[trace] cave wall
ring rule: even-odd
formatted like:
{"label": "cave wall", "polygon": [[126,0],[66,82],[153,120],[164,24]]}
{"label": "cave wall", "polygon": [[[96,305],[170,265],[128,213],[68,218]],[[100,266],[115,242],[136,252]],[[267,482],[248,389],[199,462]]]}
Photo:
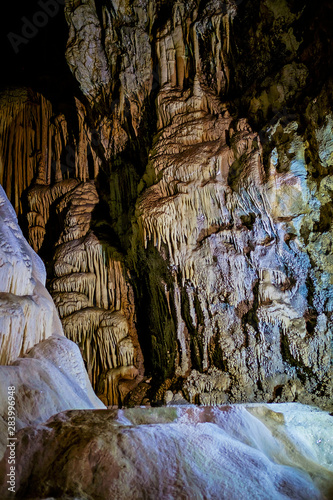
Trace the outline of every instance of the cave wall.
{"label": "cave wall", "polygon": [[[182,390],[188,401],[205,404],[241,401],[303,401],[328,406],[332,400],[332,188],[333,146],[331,104],[331,46],[326,37],[331,28],[324,5],[317,8],[313,2],[233,1],[175,2],[67,0],[64,11],[68,27],[66,60],[77,86],[68,111],[59,113],[59,106],[35,89],[12,88],[2,93],[0,180],[25,225],[28,241],[47,263],[48,286],[59,312],[65,334],[79,345],[97,395],[107,404],[139,404],[147,396],[154,402],[163,401],[165,390]],[[149,385],[143,377],[152,377]]]}

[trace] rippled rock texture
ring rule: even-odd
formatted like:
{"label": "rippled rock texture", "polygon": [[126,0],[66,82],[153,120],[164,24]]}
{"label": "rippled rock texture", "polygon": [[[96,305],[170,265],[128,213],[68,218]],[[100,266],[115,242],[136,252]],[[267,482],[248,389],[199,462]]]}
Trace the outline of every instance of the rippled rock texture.
{"label": "rippled rock texture", "polygon": [[65,11],[68,33],[65,57],[77,87],[66,109],[32,89],[11,89],[2,94],[3,104],[0,119],[3,147],[1,181],[26,224],[30,244],[46,261],[50,279],[48,285],[60,315],[66,336],[79,345],[95,390],[105,404],[138,404],[144,399],[162,402],[166,391],[181,392],[191,402],[206,404],[243,401],[310,401],[327,408],[332,407],[332,312],[333,304],[332,227],[333,119],[331,115],[332,77],[326,69],[332,57],[327,10],[332,7],[281,1],[124,1],[103,2],[66,0]]}
{"label": "rippled rock texture", "polygon": [[[297,499],[308,500],[331,498],[333,483],[332,459],[333,455],[332,431],[332,418],[328,413],[299,404],[277,405],[241,405],[199,408],[194,406],[157,408],[141,408],[121,410],[75,411],[60,413],[41,426],[25,428],[18,433],[16,449],[17,463],[17,497],[24,499],[32,498],[101,499],[196,499],[237,500],[241,498],[273,500]],[[2,485],[1,496],[6,499],[6,489]],[[4,466],[4,459],[0,464],[0,471]]]}

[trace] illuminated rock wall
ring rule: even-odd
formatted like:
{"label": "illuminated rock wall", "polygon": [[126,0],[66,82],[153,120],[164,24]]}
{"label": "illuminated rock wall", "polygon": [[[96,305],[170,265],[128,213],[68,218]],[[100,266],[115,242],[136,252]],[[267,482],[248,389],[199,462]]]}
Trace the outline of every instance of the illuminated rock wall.
{"label": "illuminated rock wall", "polygon": [[[27,220],[29,242],[47,263],[50,291],[58,309],[66,335],[80,346],[93,386],[106,404],[139,404],[147,396],[153,401],[163,401],[165,391],[181,391],[189,401],[207,404],[242,401],[304,401],[330,407],[332,400],[332,336],[331,317],[333,305],[332,230],[332,165],[333,143],[331,110],[332,80],[323,74],[322,60],[316,56],[326,43],[317,35],[313,44],[306,35],[314,27],[310,8],[271,2],[223,1],[196,2],[130,1],[105,2],[67,0],[64,13],[69,27],[66,59],[78,89],[69,114],[58,113],[52,103],[39,94],[24,90],[12,91],[1,114],[3,137],[1,181],[19,213]],[[24,127],[15,140],[13,135],[20,122]]]}

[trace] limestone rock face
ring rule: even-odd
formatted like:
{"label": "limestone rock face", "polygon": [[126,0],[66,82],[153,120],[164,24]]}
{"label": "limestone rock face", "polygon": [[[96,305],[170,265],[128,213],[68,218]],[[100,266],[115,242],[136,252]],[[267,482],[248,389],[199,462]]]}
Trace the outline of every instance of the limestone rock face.
{"label": "limestone rock face", "polygon": [[[328,408],[332,406],[332,313],[333,303],[332,228],[332,81],[320,52],[333,54],[325,45],[327,36],[316,35],[313,44],[307,33],[317,33],[313,5],[300,6],[297,2],[247,1],[120,1],[104,2],[66,0],[65,16],[69,31],[65,57],[76,84],[76,92],[62,108],[39,92],[17,89],[2,95],[6,103],[1,114],[4,167],[0,179],[26,224],[29,242],[48,264],[49,288],[60,315],[66,336],[79,345],[92,383],[104,403],[115,405],[138,400],[140,396],[163,402],[165,392],[182,393],[190,402],[209,404],[243,401],[309,401]],[[322,30],[327,30],[324,10],[317,8]],[[14,129],[21,123],[24,131],[14,141]],[[152,379],[147,392],[144,380],[144,373]],[[8,179],[15,176],[15,191]]]}
{"label": "limestone rock face", "polygon": [[[207,373],[202,394],[201,382],[186,387],[191,401],[214,403],[223,401],[227,389],[235,398],[253,399],[258,389],[254,382],[262,379],[263,398],[271,399],[277,387],[297,378],[297,371],[287,358],[287,352],[306,369],[311,367],[321,381],[329,373],[331,360],[328,354],[330,340],[326,318],[316,336],[307,336],[305,314],[308,309],[306,282],[310,269],[309,258],[295,241],[286,244],[288,226],[273,213],[268,194],[259,138],[243,119],[233,123],[227,111],[202,90],[197,80],[192,94],[168,88],[160,92],[158,97],[160,132],[150,159],[157,181],[142,194],[138,204],[139,224],[147,246],[151,241],[169,263],[172,279],[165,291],[172,296],[177,320],[178,358],[176,368],[176,375],[187,377],[192,367],[204,373],[215,364],[216,356],[229,377],[229,383],[220,385]],[[320,360],[317,365],[310,360],[318,356]],[[271,186],[269,196],[273,197],[275,187]]]}
{"label": "limestone rock face", "polygon": [[[327,413],[297,404],[280,405],[240,405],[210,408],[184,407],[91,411],[71,411],[61,413],[42,425],[21,430],[17,435],[16,454],[17,459],[16,488],[18,498],[48,498],[52,497],[90,499],[102,499],[153,498],[158,499],[199,498],[235,500],[243,497],[280,500],[294,498],[306,500],[329,498],[333,485],[331,429],[333,419]],[[6,487],[3,482],[0,487],[2,498],[6,495]],[[0,472],[5,466],[5,458],[0,464]]]}

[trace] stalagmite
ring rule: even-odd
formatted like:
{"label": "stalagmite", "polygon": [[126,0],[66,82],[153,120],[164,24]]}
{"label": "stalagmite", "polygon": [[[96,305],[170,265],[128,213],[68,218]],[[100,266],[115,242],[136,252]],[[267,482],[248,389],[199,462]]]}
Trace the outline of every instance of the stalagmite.
{"label": "stalagmite", "polygon": [[118,389],[119,381],[124,380],[131,380],[135,378],[138,374],[138,370],[133,366],[122,366],[122,367],[109,370],[101,376],[97,390],[97,393],[102,402],[107,405],[111,406],[115,404],[121,403],[123,398]]}

